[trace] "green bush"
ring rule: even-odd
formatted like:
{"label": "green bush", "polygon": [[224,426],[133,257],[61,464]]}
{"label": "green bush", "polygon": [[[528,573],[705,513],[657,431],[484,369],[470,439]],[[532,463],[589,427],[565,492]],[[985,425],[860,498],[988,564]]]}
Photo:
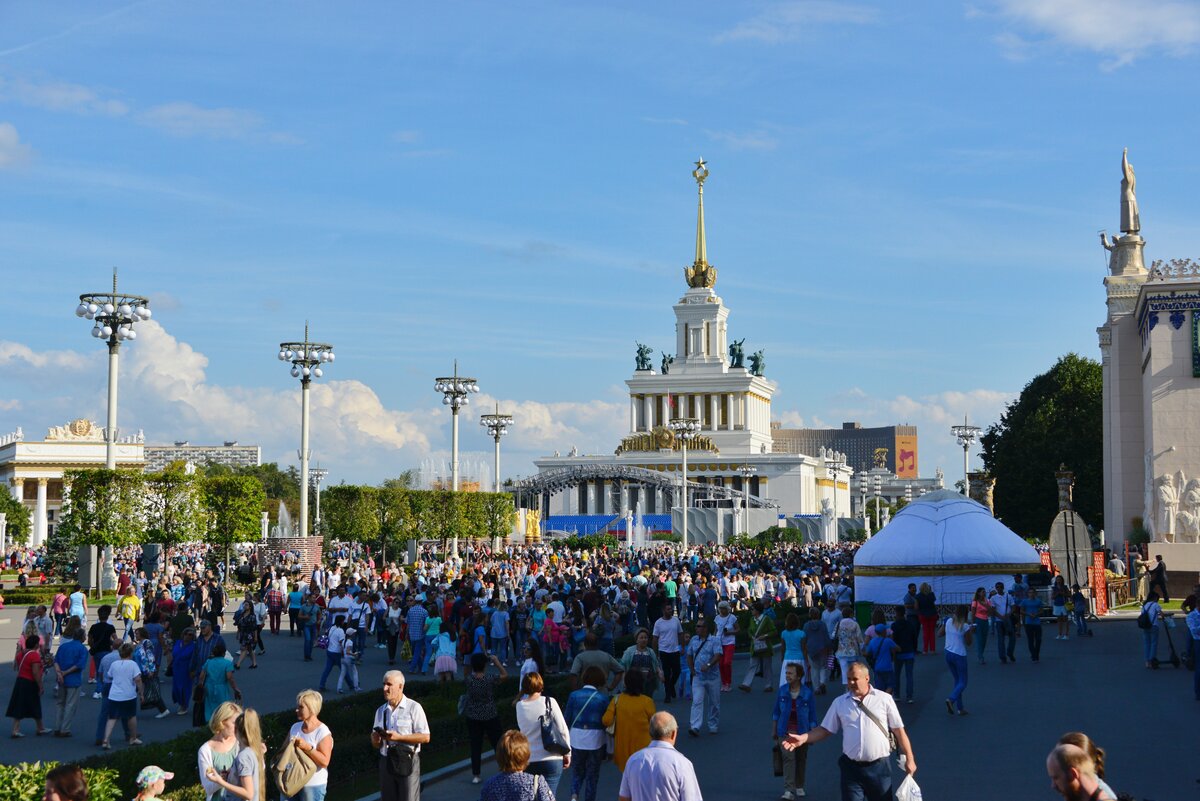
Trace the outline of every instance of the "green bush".
{"label": "green bush", "polygon": [[654,532],[651,537],[652,541],[661,541],[677,543],[682,543],[682,536],[678,534],[663,531],[665,532]]}
{"label": "green bush", "polygon": [[555,547],[571,550],[604,549],[619,549],[621,545],[619,538],[610,534],[593,534],[591,535],[569,537],[554,541]]}
{"label": "green bush", "polygon": [[10,587],[5,581],[5,587],[1,592],[4,597],[5,605],[23,605],[50,604],[60,590],[69,594],[73,589],[75,585],[53,584],[40,585],[32,584],[23,588],[15,584]]}
{"label": "green bush", "polygon": [[[374,712],[382,702],[381,692],[376,689],[327,700],[319,717],[333,732],[335,747],[330,767],[330,787],[353,784],[363,778],[376,776],[378,756],[369,744]],[[81,762],[85,767],[108,768],[120,775],[119,786],[122,797],[131,798],[138,792],[133,780],[142,767],[153,764],[177,775],[167,795],[175,801],[202,801],[190,787],[199,783],[197,771],[197,750],[210,736],[206,727],[185,733],[167,741],[98,755]],[[465,720],[457,715],[457,702],[462,690],[461,682],[443,686],[415,682],[406,688],[406,694],[421,702],[430,724],[432,742],[422,747],[422,770],[430,771],[462,759],[468,754],[469,742]],[[268,763],[283,744],[290,728],[296,721],[294,710],[261,714],[263,737],[268,746]],[[516,678],[511,676],[497,687],[497,702],[502,724],[508,728],[515,727],[515,710],[511,703],[518,690]],[[565,680],[551,677],[549,691],[564,704],[570,688]],[[37,801],[33,799],[16,798],[12,801]]]}
{"label": "green bush", "polygon": [[[44,795],[46,774],[53,768],[57,766],[57,762],[39,762],[32,763],[21,763],[13,765],[0,765],[0,801],[40,801]],[[84,774],[87,781],[89,793],[89,801],[118,801],[121,797],[116,769],[106,768],[84,768]]]}

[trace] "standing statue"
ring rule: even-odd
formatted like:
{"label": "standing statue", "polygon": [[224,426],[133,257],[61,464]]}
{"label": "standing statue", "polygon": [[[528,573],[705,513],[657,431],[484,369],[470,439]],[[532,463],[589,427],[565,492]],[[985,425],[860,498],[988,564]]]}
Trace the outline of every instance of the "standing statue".
{"label": "standing statue", "polygon": [[730,368],[744,368],[744,351],[743,346],[745,338],[733,341],[729,346]]}
{"label": "standing statue", "polygon": [[1200,542],[1200,480],[1193,478],[1187,482],[1179,502],[1178,523],[1175,533],[1174,542]]}
{"label": "standing statue", "polygon": [[1175,541],[1175,525],[1178,513],[1179,497],[1172,475],[1159,475],[1155,480],[1157,505],[1157,513],[1154,517],[1153,522],[1152,535],[1155,541]]}
{"label": "standing statue", "polygon": [[763,350],[758,350],[750,356],[750,370],[753,375],[762,377],[765,369],[765,358]]}
{"label": "standing statue", "polygon": [[1127,157],[1128,147],[1123,150],[1122,165],[1123,176],[1121,184],[1121,231],[1128,234],[1137,234],[1140,230],[1140,217],[1135,193],[1136,181],[1134,170]]}
{"label": "standing statue", "polygon": [[636,367],[637,371],[648,371],[652,369],[650,357],[652,351],[651,347],[636,342],[637,346]]}
{"label": "standing statue", "polygon": [[662,352],[662,357],[660,366],[661,370],[661,374],[666,375],[669,373],[669,369],[674,360],[674,356],[666,353],[667,352]]}

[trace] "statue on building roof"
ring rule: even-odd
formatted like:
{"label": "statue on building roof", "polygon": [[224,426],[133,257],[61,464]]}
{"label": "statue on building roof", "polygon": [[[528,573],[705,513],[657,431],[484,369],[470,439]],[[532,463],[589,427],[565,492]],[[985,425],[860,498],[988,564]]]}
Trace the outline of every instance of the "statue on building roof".
{"label": "statue on building roof", "polygon": [[1140,230],[1140,217],[1135,193],[1136,185],[1136,179],[1133,167],[1128,160],[1128,148],[1124,148],[1122,159],[1122,168],[1123,176],[1121,184],[1121,231],[1130,234],[1137,234]]}
{"label": "statue on building roof", "polygon": [[674,356],[665,352],[662,352],[662,357],[660,366],[661,374],[665,375],[669,374],[669,370],[674,361]]}
{"label": "statue on building roof", "polygon": [[765,367],[765,358],[764,351],[760,349],[750,356],[750,370],[753,375],[761,377],[764,373]]}
{"label": "statue on building roof", "polygon": [[650,354],[653,352],[651,348],[641,343],[637,343],[636,368],[637,371],[648,371],[652,369]]}
{"label": "statue on building roof", "polygon": [[730,368],[744,368],[744,358],[745,356],[743,347],[745,338],[733,341],[729,346]]}

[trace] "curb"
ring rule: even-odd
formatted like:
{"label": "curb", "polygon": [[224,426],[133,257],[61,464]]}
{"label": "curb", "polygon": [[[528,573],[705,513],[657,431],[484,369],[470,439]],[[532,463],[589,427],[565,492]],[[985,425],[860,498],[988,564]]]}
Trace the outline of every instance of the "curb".
{"label": "curb", "polygon": [[[471,764],[470,757],[422,775],[421,788],[436,784],[470,768]],[[358,801],[380,801],[382,793],[376,792],[355,800]],[[495,751],[484,751],[481,756],[481,762],[486,763],[492,761],[495,755]]]}

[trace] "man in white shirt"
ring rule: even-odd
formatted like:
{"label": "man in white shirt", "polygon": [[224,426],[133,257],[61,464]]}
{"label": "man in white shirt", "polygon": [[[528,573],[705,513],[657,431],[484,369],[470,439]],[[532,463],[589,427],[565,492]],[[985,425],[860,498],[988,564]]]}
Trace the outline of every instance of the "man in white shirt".
{"label": "man in white shirt", "polygon": [[892,783],[889,757],[892,749],[885,728],[891,732],[904,758],[903,768],[910,776],[917,771],[911,745],[894,700],[890,694],[871,688],[868,666],[858,661],[849,666],[847,680],[848,692],[834,700],[821,724],[807,733],[789,734],[781,744],[786,750],[793,750],[807,743],[815,743],[840,732],[842,736],[842,755],[839,759],[842,798],[861,798],[865,801],[890,801],[892,797]]}
{"label": "man in white shirt", "polygon": [[673,603],[664,603],[662,616],[653,625],[653,646],[658,651],[660,664],[662,668],[665,693],[664,703],[669,703],[676,698],[676,688],[681,674],[681,655],[680,636],[682,629],[679,619],[675,617]]}
{"label": "man in white shirt", "polygon": [[673,716],[666,712],[658,712],[652,716],[649,724],[651,743],[630,757],[622,774],[619,792],[619,801],[703,801],[692,763],[675,749],[678,726]]}
{"label": "man in white shirt", "polygon": [[[405,678],[400,670],[390,670],[384,674],[383,689],[385,703],[376,710],[371,738],[372,746],[380,752],[379,771],[381,791],[381,801],[418,801],[420,797],[420,754],[421,745],[430,741],[430,730],[426,716],[420,704],[403,694]],[[398,775],[390,765],[388,755],[389,749],[404,745],[412,746],[415,752],[412,756],[412,768],[410,775]]]}
{"label": "man in white shirt", "polygon": [[1006,593],[1002,582],[996,582],[994,591],[989,598],[989,604],[993,613],[994,628],[997,638],[998,654],[1001,662],[1006,663],[1010,660],[1015,662],[1015,640],[1012,616],[1016,601],[1014,596]]}

